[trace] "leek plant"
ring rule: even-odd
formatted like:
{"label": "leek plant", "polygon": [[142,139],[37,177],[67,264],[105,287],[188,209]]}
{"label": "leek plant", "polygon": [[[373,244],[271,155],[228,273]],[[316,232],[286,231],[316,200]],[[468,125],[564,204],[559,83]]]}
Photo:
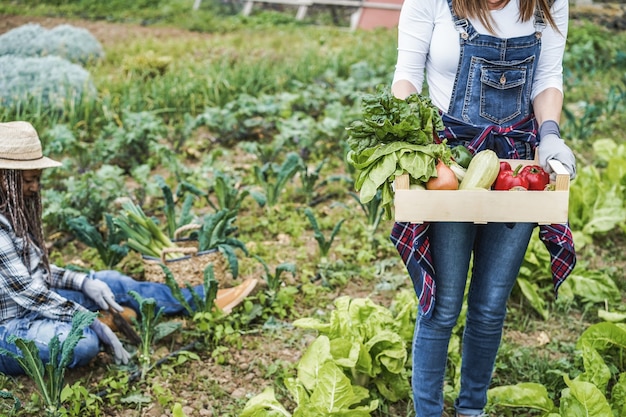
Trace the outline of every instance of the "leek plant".
{"label": "leek plant", "polygon": [[46,409],[46,415],[50,417],[61,416],[64,408],[60,397],[65,384],[65,371],[68,365],[72,362],[75,348],[82,337],[84,329],[95,320],[97,313],[80,311],[73,317],[71,329],[65,340],[60,343],[58,335],[54,335],[49,344],[49,360],[45,365],[39,354],[39,349],[34,341],[21,338],[12,335],[7,338],[8,342],[16,345],[21,355],[0,347],[0,354],[9,356],[17,361],[28,377],[32,379],[43,399]]}
{"label": "leek plant", "polygon": [[[164,248],[171,248],[176,246],[163,230],[161,230],[154,220],[146,215],[140,207],[128,199],[122,205],[123,210],[121,214],[113,220],[114,224],[124,231],[127,235],[127,246],[143,255],[160,258]],[[175,258],[180,256],[180,254],[174,253],[169,253],[168,256]]]}

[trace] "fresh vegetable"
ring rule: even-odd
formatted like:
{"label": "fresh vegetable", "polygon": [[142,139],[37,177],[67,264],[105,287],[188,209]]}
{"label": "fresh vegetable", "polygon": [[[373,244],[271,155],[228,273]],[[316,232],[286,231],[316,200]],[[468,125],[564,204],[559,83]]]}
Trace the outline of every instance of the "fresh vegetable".
{"label": "fresh vegetable", "polygon": [[520,175],[526,179],[528,183],[528,190],[538,190],[540,191],[545,190],[546,186],[548,186],[550,182],[550,176],[541,166],[537,165],[526,165],[521,171]]}
{"label": "fresh vegetable", "polygon": [[499,171],[494,187],[495,190],[511,190],[515,188],[516,190],[520,190],[519,186],[520,187],[527,191],[529,184],[527,178],[520,172],[523,165],[518,165],[515,170],[510,169],[510,163],[509,166],[509,170],[505,167]]}
{"label": "fresh vegetable", "polygon": [[362,118],[351,123],[346,129],[349,134],[347,141],[351,149],[358,154],[369,148],[398,141],[413,144],[423,145],[432,143],[435,130],[443,130],[443,124],[438,109],[434,106],[429,98],[416,94],[412,94],[403,100],[395,97],[389,89],[383,88],[375,94],[367,94],[362,97]]}
{"label": "fresh vegetable", "polygon": [[453,160],[450,163],[450,169],[454,172],[459,183],[464,179],[466,173],[466,169],[457,163]]}
{"label": "fresh vegetable", "polygon": [[468,168],[469,164],[473,157],[473,155],[465,146],[459,145],[452,148],[451,152],[453,160],[462,167],[466,169]]}
{"label": "fresh vegetable", "polygon": [[381,189],[381,206],[385,211],[385,219],[391,219],[391,205],[393,201],[393,191],[391,186],[396,176],[406,173],[416,182],[426,183],[431,177],[436,176],[436,163],[437,159],[449,157],[449,147],[445,144],[415,145],[402,142],[395,142],[372,148],[368,148],[361,153],[349,151],[347,157],[348,162],[359,170],[355,183],[355,188],[360,194],[360,200],[364,205],[376,196],[378,190]]}
{"label": "fresh vegetable", "polygon": [[[122,205],[122,211],[120,215],[113,219],[113,223],[121,229],[127,236],[126,243],[131,249],[148,256],[160,258],[164,248],[171,248],[176,246],[158,226],[152,218],[147,216],[140,207],[127,199]],[[173,258],[180,257],[181,253],[169,253],[167,258]]]}
{"label": "fresh vegetable", "polygon": [[395,97],[386,89],[380,89],[378,94],[362,96],[362,118],[353,122],[347,128],[349,135],[347,141],[350,147],[346,161],[358,170],[355,187],[359,194],[361,203],[365,204],[371,201],[381,190],[381,206],[384,210],[386,220],[392,218],[391,207],[393,201],[393,191],[391,186],[397,175],[408,173],[412,183],[424,183],[437,174],[436,167],[437,159],[450,160],[450,150],[446,143],[435,144],[433,138],[436,130],[443,130],[443,125],[439,111],[429,99],[418,94],[413,94],[403,100]]}
{"label": "fresh vegetable", "polygon": [[475,154],[469,165],[464,178],[459,187],[460,190],[476,189],[476,188],[489,189],[497,178],[500,168],[500,162],[496,153],[491,150],[484,150]]}
{"label": "fresh vegetable", "polygon": [[459,183],[455,173],[443,160],[439,159],[437,163],[436,168],[437,176],[429,179],[426,183],[426,189],[431,190],[454,190],[458,189]]}

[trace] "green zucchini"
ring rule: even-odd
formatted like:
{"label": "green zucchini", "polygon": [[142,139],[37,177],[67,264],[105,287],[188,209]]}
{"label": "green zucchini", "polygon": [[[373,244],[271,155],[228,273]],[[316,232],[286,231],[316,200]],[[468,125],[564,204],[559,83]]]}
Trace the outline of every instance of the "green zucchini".
{"label": "green zucchini", "polygon": [[485,189],[490,189],[497,177],[499,172],[499,159],[496,153],[491,150],[483,150],[474,155],[470,162],[464,177],[459,186],[459,190],[464,190],[480,188]]}

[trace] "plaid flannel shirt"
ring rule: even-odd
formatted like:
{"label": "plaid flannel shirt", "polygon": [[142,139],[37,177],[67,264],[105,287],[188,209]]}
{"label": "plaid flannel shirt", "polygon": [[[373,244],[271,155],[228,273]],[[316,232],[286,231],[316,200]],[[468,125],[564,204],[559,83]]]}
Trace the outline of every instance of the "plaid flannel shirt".
{"label": "plaid flannel shirt", "polygon": [[29,255],[31,273],[24,263],[21,255],[24,249],[24,240],[15,234],[10,223],[4,216],[0,215],[0,324],[10,319],[23,317],[32,311],[43,317],[69,322],[78,310],[84,310],[84,307],[66,299],[50,289],[52,288],[71,289],[80,291],[86,274],[71,271],[51,265],[51,275],[47,271],[41,261],[41,253],[39,249],[31,246]]}

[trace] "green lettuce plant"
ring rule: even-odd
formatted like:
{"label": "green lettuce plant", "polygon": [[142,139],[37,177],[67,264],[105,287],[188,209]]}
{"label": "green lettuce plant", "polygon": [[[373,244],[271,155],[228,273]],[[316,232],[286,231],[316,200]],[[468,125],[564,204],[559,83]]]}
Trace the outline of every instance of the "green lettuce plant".
{"label": "green lettuce plant", "polygon": [[353,299],[345,296],[335,299],[335,309],[330,313],[329,322],[324,322],[314,318],[305,318],[294,321],[294,326],[317,331],[319,335],[309,346],[296,366],[297,376],[286,380],[285,385],[297,405],[292,414],[278,402],[271,388],[249,400],[242,412],[241,417],[285,416],[289,417],[322,416],[369,416],[379,407],[379,400],[371,397],[381,396],[390,401],[395,402],[410,397],[408,347],[411,343],[417,300],[412,291],[405,290],[400,292],[389,309],[379,305],[367,298]]}
{"label": "green lettuce plant", "polygon": [[[563,379],[567,387],[560,393],[549,393],[541,383],[523,382],[515,385],[496,387],[489,390],[488,395],[490,407],[499,407],[515,409],[531,409],[543,417],[598,416],[612,417],[626,415],[626,365],[623,359],[626,352],[626,325],[618,323],[602,322],[588,327],[579,338],[576,345],[577,351],[581,354],[584,370],[574,378],[563,374]],[[553,399],[558,397],[558,407]]]}

